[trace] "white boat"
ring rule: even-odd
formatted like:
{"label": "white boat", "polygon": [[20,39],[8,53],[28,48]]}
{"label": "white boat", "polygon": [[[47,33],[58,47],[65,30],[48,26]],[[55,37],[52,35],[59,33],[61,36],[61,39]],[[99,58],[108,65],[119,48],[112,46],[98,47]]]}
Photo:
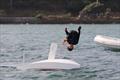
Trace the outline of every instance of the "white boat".
{"label": "white boat", "polygon": [[35,69],[48,70],[52,70],[67,69],[71,69],[80,68],[80,64],[77,63],[71,60],[63,59],[55,59],[55,55],[57,50],[57,44],[56,43],[52,43],[50,49],[49,55],[47,60],[38,61],[30,63],[25,63],[18,65],[17,64],[17,69],[25,70],[30,69]]}
{"label": "white boat", "polygon": [[106,47],[116,49],[120,49],[120,39],[119,38],[115,38],[101,35],[96,35],[96,37],[94,39],[95,42]]}
{"label": "white boat", "polygon": [[20,65],[19,64],[17,68],[21,70],[34,69],[48,70],[55,70],[68,69],[80,68],[80,65],[79,64],[75,62],[70,60],[60,59],[55,59],[51,60],[44,60],[31,63],[26,64],[28,63]]}

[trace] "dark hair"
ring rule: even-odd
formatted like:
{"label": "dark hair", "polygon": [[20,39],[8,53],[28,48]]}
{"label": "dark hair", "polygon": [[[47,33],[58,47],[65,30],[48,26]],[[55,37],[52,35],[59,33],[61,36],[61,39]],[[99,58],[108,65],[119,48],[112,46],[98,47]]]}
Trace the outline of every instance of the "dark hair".
{"label": "dark hair", "polygon": [[68,50],[71,51],[74,49],[72,48],[67,47]]}

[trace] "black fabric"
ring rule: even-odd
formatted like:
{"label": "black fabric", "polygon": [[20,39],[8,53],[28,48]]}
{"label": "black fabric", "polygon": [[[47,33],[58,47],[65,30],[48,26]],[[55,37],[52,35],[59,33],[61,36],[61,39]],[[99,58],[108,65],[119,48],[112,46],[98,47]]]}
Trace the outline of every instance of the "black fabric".
{"label": "black fabric", "polygon": [[80,32],[79,32],[72,30],[73,31],[69,31],[71,32],[67,34],[67,40],[69,44],[73,44],[74,45],[78,44],[79,40]]}

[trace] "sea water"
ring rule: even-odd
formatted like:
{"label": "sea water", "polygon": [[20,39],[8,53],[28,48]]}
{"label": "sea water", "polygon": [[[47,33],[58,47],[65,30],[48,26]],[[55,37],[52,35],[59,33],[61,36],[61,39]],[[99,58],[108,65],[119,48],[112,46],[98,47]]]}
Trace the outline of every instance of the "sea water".
{"label": "sea water", "polygon": [[[100,35],[110,36],[113,37],[120,38],[120,24],[92,24],[39,24],[41,25],[33,24],[25,24],[11,25],[13,24],[3,25],[1,23],[0,28],[0,76],[0,80],[120,80],[120,52],[118,51],[114,51],[104,48],[104,47],[97,44],[93,41],[94,37],[99,34]],[[58,48],[56,56],[56,58],[61,59],[59,58],[73,60],[79,63],[81,66],[79,69],[67,70],[50,71],[32,70],[21,71],[15,68],[16,67],[6,66],[2,66],[2,64],[6,64],[8,65],[13,64],[17,64],[22,63],[23,59],[23,53],[25,56],[25,62],[32,62],[47,59],[50,45],[53,41],[54,42],[58,44]],[[64,31],[65,27],[67,27],[68,31],[73,30],[77,30],[80,25],[82,27],[81,32],[79,43],[75,48],[73,51],[69,52],[63,44],[63,40],[66,35]]]}

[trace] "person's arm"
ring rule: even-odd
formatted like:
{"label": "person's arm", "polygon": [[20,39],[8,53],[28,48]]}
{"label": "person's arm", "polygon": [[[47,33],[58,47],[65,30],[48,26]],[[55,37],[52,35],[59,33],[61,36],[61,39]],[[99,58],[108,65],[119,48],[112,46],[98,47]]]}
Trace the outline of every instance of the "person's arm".
{"label": "person's arm", "polygon": [[65,31],[68,36],[69,34],[69,33],[66,27],[65,30]]}

